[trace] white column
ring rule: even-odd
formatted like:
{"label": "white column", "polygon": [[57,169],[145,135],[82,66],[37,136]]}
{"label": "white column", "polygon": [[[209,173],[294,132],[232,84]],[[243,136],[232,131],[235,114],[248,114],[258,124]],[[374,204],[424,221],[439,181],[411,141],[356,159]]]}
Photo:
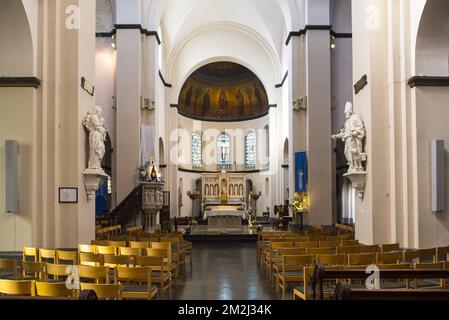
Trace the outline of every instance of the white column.
{"label": "white column", "polygon": [[[140,107],[142,60],[141,56],[142,48],[142,37],[139,29],[118,29],[116,34],[117,50],[117,82],[116,86],[117,94],[117,114],[116,118],[117,132],[116,154],[117,174],[117,204],[120,204],[130,193],[136,186],[138,178],[137,173],[137,169],[139,165],[140,151],[140,137],[141,111]],[[117,3],[117,24],[140,24],[140,1],[136,0],[127,1],[119,0]]]}
{"label": "white column", "polygon": [[[308,150],[310,211],[309,224],[333,225],[332,200],[333,184],[332,173],[332,164],[331,119],[331,75],[330,30],[308,30],[305,37],[306,46],[305,50],[306,70],[306,89],[308,102],[307,111],[307,140]],[[326,26],[330,24],[329,11],[330,5],[328,0],[307,0],[307,24],[312,26],[321,25]]]}

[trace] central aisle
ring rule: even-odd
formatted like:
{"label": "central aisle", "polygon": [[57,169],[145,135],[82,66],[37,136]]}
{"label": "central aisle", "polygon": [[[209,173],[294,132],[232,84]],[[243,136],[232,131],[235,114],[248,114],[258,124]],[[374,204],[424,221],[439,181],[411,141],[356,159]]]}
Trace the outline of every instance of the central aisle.
{"label": "central aisle", "polygon": [[273,289],[270,284],[260,272],[257,265],[256,252],[256,242],[195,242],[193,245],[193,270],[190,269],[189,262],[187,259],[186,274],[180,276],[185,278],[185,281],[178,281],[175,288],[172,292],[172,299],[179,300],[271,300],[274,298]]}

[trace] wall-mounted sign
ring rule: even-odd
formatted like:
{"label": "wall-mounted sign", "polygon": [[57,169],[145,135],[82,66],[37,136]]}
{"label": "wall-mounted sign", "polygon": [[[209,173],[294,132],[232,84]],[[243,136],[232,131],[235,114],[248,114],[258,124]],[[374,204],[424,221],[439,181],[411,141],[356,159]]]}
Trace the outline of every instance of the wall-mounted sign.
{"label": "wall-mounted sign", "polygon": [[355,93],[356,95],[365,88],[368,83],[367,76],[368,75],[364,75],[354,86]]}
{"label": "wall-mounted sign", "polygon": [[78,203],[78,188],[59,188],[59,203],[65,203],[74,204]]}
{"label": "wall-mounted sign", "polygon": [[81,80],[81,86],[89,95],[94,96],[95,87],[84,77],[82,77]]}

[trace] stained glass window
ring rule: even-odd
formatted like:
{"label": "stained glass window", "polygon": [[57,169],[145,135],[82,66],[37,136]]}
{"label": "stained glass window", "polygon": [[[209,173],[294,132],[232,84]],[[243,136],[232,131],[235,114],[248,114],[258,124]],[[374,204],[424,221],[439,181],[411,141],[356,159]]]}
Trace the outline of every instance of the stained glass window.
{"label": "stained glass window", "polygon": [[194,132],[192,136],[192,165],[194,168],[198,168],[202,167],[202,136],[200,132]]}
{"label": "stained glass window", "polygon": [[230,157],[230,138],[227,134],[223,133],[218,137],[217,142],[217,165],[220,167],[225,167],[229,166],[231,162]]}
{"label": "stained glass window", "polygon": [[245,166],[248,168],[255,168],[256,166],[256,135],[254,131],[251,131],[245,138]]}

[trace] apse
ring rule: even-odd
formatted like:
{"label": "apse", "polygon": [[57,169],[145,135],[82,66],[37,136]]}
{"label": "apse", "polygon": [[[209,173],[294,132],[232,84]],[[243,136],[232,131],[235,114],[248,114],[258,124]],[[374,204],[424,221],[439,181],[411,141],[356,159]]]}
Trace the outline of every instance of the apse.
{"label": "apse", "polygon": [[192,119],[215,122],[227,122],[246,121],[262,117],[267,115],[269,111],[268,95],[260,79],[250,70],[242,65],[230,62],[215,62],[201,67],[191,74],[185,82],[180,93],[178,103],[178,110],[179,114]]}

